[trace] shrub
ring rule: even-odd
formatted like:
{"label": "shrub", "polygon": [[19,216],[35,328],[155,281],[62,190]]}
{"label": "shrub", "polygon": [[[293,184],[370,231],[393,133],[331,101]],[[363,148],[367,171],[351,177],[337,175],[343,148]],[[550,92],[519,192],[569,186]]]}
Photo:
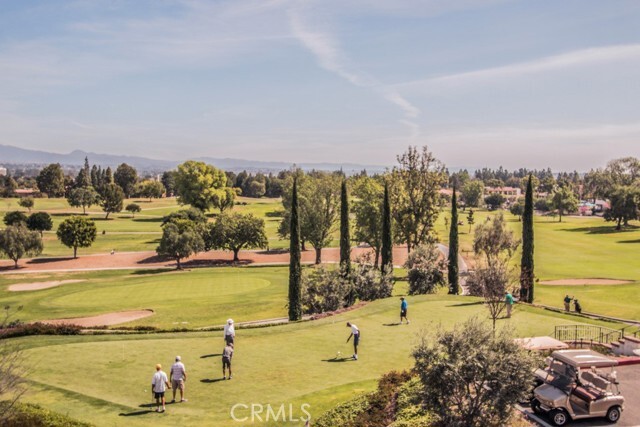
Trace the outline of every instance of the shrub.
{"label": "shrub", "polygon": [[348,279],[345,279],[339,270],[329,270],[322,266],[309,271],[305,271],[302,277],[302,297],[301,301],[304,314],[313,314],[336,310],[346,305],[346,299],[352,288]]}
{"label": "shrub", "polygon": [[391,272],[384,274],[378,269],[359,258],[357,263],[353,269],[351,275],[351,280],[353,284],[357,298],[363,301],[373,301],[378,299],[390,297],[392,294],[394,284]]}
{"label": "shrub", "polygon": [[38,335],[75,335],[80,334],[82,327],[78,325],[64,324],[56,325],[38,322],[32,323],[21,323],[18,321],[14,321],[10,327],[0,330],[0,339],[5,339],[25,336]]}
{"label": "shrub", "polygon": [[[20,427],[24,426],[35,427],[91,427],[93,424],[78,421],[68,416],[45,409],[37,405],[25,403],[16,403],[11,409],[11,413],[7,419],[3,424],[4,427]],[[4,401],[0,403],[0,414],[8,410],[9,402]]]}
{"label": "shrub", "polygon": [[412,295],[434,293],[438,286],[446,286],[446,280],[443,272],[446,267],[439,251],[433,242],[418,247],[411,253],[410,253],[404,266],[408,270],[407,277],[409,284],[409,294]]}
{"label": "shrub", "polygon": [[323,414],[313,422],[314,427],[332,427],[339,426],[348,427],[353,426],[353,421],[356,419],[357,415],[365,411],[368,406],[368,401],[370,394],[363,394],[355,398],[339,405],[328,411]]}

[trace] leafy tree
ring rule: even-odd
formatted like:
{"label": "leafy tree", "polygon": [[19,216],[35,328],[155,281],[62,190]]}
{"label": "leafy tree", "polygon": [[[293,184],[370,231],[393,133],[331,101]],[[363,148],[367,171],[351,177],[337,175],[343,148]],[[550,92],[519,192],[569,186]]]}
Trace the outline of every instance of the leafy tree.
{"label": "leafy tree", "polygon": [[61,165],[58,163],[52,163],[42,169],[36,178],[37,186],[40,192],[46,193],[49,198],[56,197],[62,197],[65,192],[65,183],[64,174]]}
{"label": "leafy tree", "polygon": [[510,206],[509,210],[512,215],[517,216],[519,221],[520,221],[522,220],[522,216],[524,212],[524,202],[520,200],[517,201]]}
{"label": "leafy tree", "polygon": [[9,225],[4,230],[0,230],[0,251],[10,259],[14,261],[15,267],[17,269],[19,260],[26,256],[37,256],[42,252],[43,248],[42,240],[38,232],[32,231],[21,225]]}
{"label": "leafy tree", "polygon": [[294,177],[291,195],[290,216],[290,230],[289,234],[290,238],[290,255],[289,278],[288,301],[288,313],[290,321],[296,321],[301,319],[302,315],[301,275],[300,230],[298,211],[297,179]]}
{"label": "leafy tree", "polygon": [[459,189],[463,188],[470,180],[470,176],[468,171],[466,169],[450,174],[449,179],[449,187],[455,187]]}
{"label": "leafy tree", "polygon": [[482,198],[484,191],[484,183],[480,180],[475,179],[469,181],[465,183],[461,190],[461,197],[466,207],[478,207]]}
{"label": "leafy tree", "polygon": [[86,209],[100,202],[100,196],[96,190],[92,187],[88,186],[89,187],[82,187],[76,188],[70,191],[67,200],[70,206],[75,207],[82,207],[83,211],[83,214],[86,214]]}
{"label": "leafy tree", "polygon": [[75,186],[76,188],[87,187],[91,187],[92,185],[91,179],[89,162],[87,157],[85,157],[84,166],[79,172],[76,178]]}
{"label": "leafy tree", "polygon": [[484,264],[470,273],[467,279],[467,289],[470,295],[483,297],[485,305],[489,312],[494,332],[496,328],[496,321],[506,309],[505,296],[509,281],[508,263],[502,259],[497,259],[488,264]]}
{"label": "leafy tree", "polygon": [[392,219],[388,183],[389,182],[385,181],[383,202],[382,225],[381,266],[381,270],[383,274],[393,274],[393,249],[392,226]]}
{"label": "leafy tree", "polygon": [[512,231],[508,229],[502,213],[499,213],[492,218],[488,218],[484,223],[478,225],[475,230],[473,249],[476,255],[483,255],[487,264],[491,264],[495,260],[504,257],[511,257],[521,242],[515,239]]}
{"label": "leafy tree", "polygon": [[150,202],[152,198],[161,198],[164,193],[165,189],[164,185],[160,182],[155,180],[146,180],[135,185],[133,194],[137,197],[141,197],[148,198]]}
{"label": "leafy tree", "polygon": [[[391,273],[384,274],[376,267],[371,264],[368,256],[364,256],[358,258],[350,275],[350,283],[356,297],[362,301],[371,301],[384,298],[389,298],[392,294],[394,285],[393,278]],[[355,299],[348,298],[347,302],[351,305],[355,303]]]}
{"label": "leafy tree", "polygon": [[59,226],[56,234],[61,243],[70,248],[73,248],[74,255],[74,259],[77,258],[77,249],[90,247],[96,239],[97,231],[94,221],[80,216],[74,216],[64,220]]}
{"label": "leafy tree", "polygon": [[43,231],[50,231],[53,227],[53,222],[50,215],[45,212],[35,212],[28,217],[26,222],[27,228],[33,231],[39,231],[41,238],[43,235]]}
{"label": "leafy tree", "polygon": [[419,345],[412,351],[415,362],[415,370],[421,379],[423,403],[427,409],[439,416],[438,426],[458,426],[477,427],[510,425],[509,421],[514,412],[513,407],[519,401],[526,400],[533,385],[531,373],[535,367],[534,357],[518,345],[507,330],[503,330],[496,336],[489,326],[475,318],[470,318],[464,324],[457,326],[452,331],[439,331],[434,341],[431,336],[423,335]]}
{"label": "leafy tree", "polygon": [[533,199],[533,189],[531,174],[526,188],[523,212],[522,248],[523,248],[521,260],[520,285],[520,298],[529,303],[533,303],[534,295],[534,240],[533,217],[534,212]]}
{"label": "leafy tree", "polygon": [[472,227],[473,226],[475,222],[474,213],[473,209],[469,209],[467,216],[467,222],[469,226],[469,233],[471,233]]}
{"label": "leafy tree", "polygon": [[258,198],[263,197],[266,192],[266,186],[265,182],[256,180],[257,179],[251,179],[248,185],[244,186],[242,194],[247,197]]}
{"label": "leafy tree", "polygon": [[630,186],[624,186],[620,185],[615,187],[610,193],[610,208],[605,211],[604,216],[606,221],[616,221],[616,230],[621,230],[621,226],[623,225],[627,226],[629,220],[639,219],[638,206],[640,202],[640,192],[637,188]]}
{"label": "leafy tree", "polygon": [[175,195],[175,179],[176,171],[165,171],[162,175],[161,182],[164,187],[165,192],[167,197],[171,197]]}
{"label": "leafy tree", "polygon": [[425,146],[420,152],[416,147],[409,147],[407,151],[398,157],[398,166],[394,167],[391,176],[391,186],[390,190],[391,203],[394,208],[392,214],[398,229],[396,237],[406,243],[408,252],[415,246],[425,243],[432,237],[434,232],[433,228],[439,212],[439,190],[447,181],[444,167]]}
{"label": "leafy tree", "polygon": [[106,214],[105,219],[108,219],[109,213],[117,213],[122,211],[125,194],[118,184],[111,183],[105,185],[103,189],[103,194],[101,204],[103,210]]}
{"label": "leafy tree", "polygon": [[339,270],[330,270],[322,266],[318,268],[307,270],[302,276],[301,287],[302,285],[302,293],[301,300],[303,314],[314,314],[332,311],[345,307],[345,302],[351,289],[351,285],[348,278],[344,277]]}
{"label": "leafy tree", "polygon": [[449,251],[447,265],[449,289],[449,293],[456,295],[459,293],[459,279],[458,275],[459,271],[458,262],[459,245],[458,238],[458,221],[457,204],[456,189],[454,186],[452,195],[451,218],[451,223],[449,237]]}
{"label": "leafy tree", "polygon": [[382,243],[382,206],[384,187],[378,180],[367,176],[359,177],[354,181],[352,193],[355,199],[352,205],[352,211],[355,219],[354,240],[357,242],[363,242],[369,245],[374,251],[374,267],[378,267],[379,260]]}
{"label": "leafy tree", "polygon": [[214,248],[233,251],[234,257],[234,262],[239,261],[238,252],[244,248],[263,248],[267,246],[268,242],[265,232],[265,228],[264,219],[256,217],[252,214],[235,213],[223,213],[218,216],[215,223],[210,226],[207,239],[210,241],[206,246]]}
{"label": "leafy tree", "polygon": [[408,270],[407,277],[409,284],[409,293],[410,295],[435,293],[438,287],[446,285],[446,280],[443,272],[446,267],[444,262],[441,258],[441,253],[433,242],[416,247],[414,251],[410,253],[404,266]]}
{"label": "leafy tree", "polygon": [[340,222],[340,265],[342,272],[348,275],[351,270],[350,254],[351,256],[350,237],[349,210],[349,205],[346,180],[343,180],[341,187],[341,199]]}
{"label": "leafy tree", "polygon": [[12,211],[6,213],[3,220],[7,226],[26,224],[27,220],[27,216],[23,212],[17,211]]}
{"label": "leafy tree", "polygon": [[495,210],[500,208],[505,202],[505,198],[502,194],[498,193],[493,193],[486,197],[485,198],[485,202],[489,207],[490,210]]}
{"label": "leafy tree", "polygon": [[175,187],[179,203],[184,204],[188,204],[203,211],[216,207],[222,210],[228,207],[229,201],[233,202],[235,194],[230,188],[226,187],[227,178],[224,172],[210,165],[200,162],[190,160],[178,166],[178,169],[175,175]]}
{"label": "leafy tree", "polygon": [[163,226],[170,222],[175,222],[179,220],[187,220],[195,222],[197,224],[202,225],[207,223],[207,218],[202,211],[196,208],[188,208],[175,211],[163,217],[162,224]]}
{"label": "leafy tree", "polygon": [[193,222],[183,220],[180,224],[172,222],[168,223],[163,226],[163,233],[159,245],[156,250],[158,255],[165,256],[176,260],[178,270],[182,270],[181,260],[199,252],[203,250],[205,246],[203,238],[196,228]]}
{"label": "leafy tree", "polygon": [[123,193],[126,198],[130,198],[133,193],[135,185],[137,181],[138,177],[137,172],[135,168],[125,163],[121,163],[117,168],[113,176],[115,184],[116,184],[122,189]]}
{"label": "leafy tree", "polygon": [[21,198],[18,202],[18,205],[22,207],[27,209],[30,214],[32,208],[33,208],[35,203],[33,198],[31,197],[23,197],[25,198]]}
{"label": "leafy tree", "polygon": [[559,222],[562,222],[562,217],[564,212],[568,213],[577,211],[578,207],[578,201],[572,189],[568,187],[556,187],[551,199],[552,204],[553,208],[558,211],[559,218]]}
{"label": "leafy tree", "polygon": [[15,192],[18,186],[16,181],[9,175],[5,176],[0,176],[0,197],[15,197]]}
{"label": "leafy tree", "polygon": [[134,203],[129,203],[125,208],[125,210],[131,213],[133,218],[135,217],[135,213],[137,213],[141,212],[141,208],[138,204]]}

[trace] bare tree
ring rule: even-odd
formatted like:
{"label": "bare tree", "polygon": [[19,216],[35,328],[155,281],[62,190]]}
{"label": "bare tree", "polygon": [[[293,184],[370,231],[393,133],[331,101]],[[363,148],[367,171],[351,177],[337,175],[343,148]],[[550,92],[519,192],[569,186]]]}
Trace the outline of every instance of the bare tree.
{"label": "bare tree", "polygon": [[506,261],[497,259],[483,267],[478,269],[471,273],[467,280],[468,291],[472,295],[482,296],[492,322],[494,333],[496,326],[496,321],[502,316],[506,309],[505,298],[505,291],[507,291],[510,280],[510,270]]}
{"label": "bare tree", "polygon": [[10,306],[4,306],[4,318],[0,324],[0,400],[4,402],[0,414],[0,425],[4,425],[4,422],[10,417],[15,404],[26,390],[23,379],[25,372],[22,362],[23,358],[22,353],[18,347],[2,337],[2,333],[9,323],[9,319],[15,314],[23,308],[21,306],[12,311]]}

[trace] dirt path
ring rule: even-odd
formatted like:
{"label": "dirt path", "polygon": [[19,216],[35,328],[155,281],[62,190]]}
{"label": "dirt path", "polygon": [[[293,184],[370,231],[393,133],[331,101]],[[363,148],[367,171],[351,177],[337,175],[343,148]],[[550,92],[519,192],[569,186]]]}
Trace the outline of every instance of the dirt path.
{"label": "dirt path", "polygon": [[[175,268],[176,262],[157,256],[155,252],[148,251],[146,252],[138,252],[116,253],[112,255],[107,253],[79,256],[76,260],[71,257],[47,258],[35,258],[21,261],[19,270],[14,269],[12,261],[0,260],[0,274],[60,272],[125,269],[154,268]],[[272,251],[241,251],[238,265],[265,264],[281,265],[288,264],[289,260],[288,252],[274,250]],[[182,262],[184,268],[232,265],[233,253],[224,251],[211,251],[201,253],[196,256]],[[339,262],[339,248],[327,248],[322,250],[322,262]],[[407,255],[406,247],[395,247],[393,251],[394,265],[401,265],[406,261]],[[311,263],[315,262],[315,250],[302,251],[302,263]],[[352,259],[373,252],[370,248],[352,248]]]}

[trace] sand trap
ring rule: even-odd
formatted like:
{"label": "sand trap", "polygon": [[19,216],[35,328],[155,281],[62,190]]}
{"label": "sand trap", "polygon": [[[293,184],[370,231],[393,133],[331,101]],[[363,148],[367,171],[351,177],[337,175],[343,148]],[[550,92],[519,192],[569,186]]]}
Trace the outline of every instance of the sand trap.
{"label": "sand trap", "polygon": [[132,321],[151,316],[154,314],[153,310],[132,310],[134,311],[129,311],[110,313],[95,316],[75,318],[44,320],[40,323],[57,324],[73,324],[85,327],[108,326]]}
{"label": "sand trap", "polygon": [[46,289],[58,286],[65,284],[83,282],[87,280],[75,279],[77,280],[48,281],[46,282],[24,283],[14,284],[9,286],[8,291],[29,291]]}
{"label": "sand trap", "polygon": [[610,279],[592,278],[586,278],[582,279],[563,279],[547,281],[542,281],[538,283],[548,285],[562,285],[567,286],[590,285],[619,285],[624,284],[633,283],[633,281],[623,280]]}

